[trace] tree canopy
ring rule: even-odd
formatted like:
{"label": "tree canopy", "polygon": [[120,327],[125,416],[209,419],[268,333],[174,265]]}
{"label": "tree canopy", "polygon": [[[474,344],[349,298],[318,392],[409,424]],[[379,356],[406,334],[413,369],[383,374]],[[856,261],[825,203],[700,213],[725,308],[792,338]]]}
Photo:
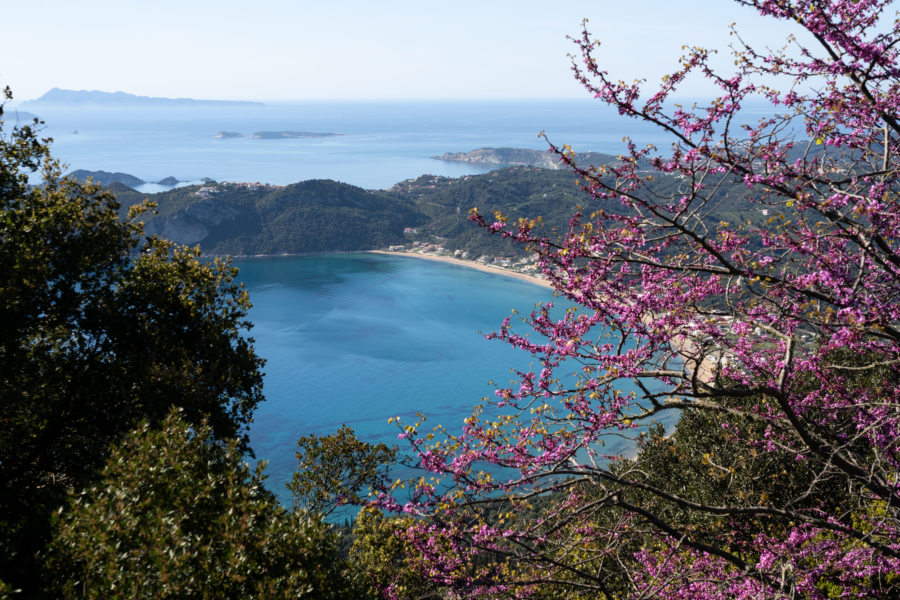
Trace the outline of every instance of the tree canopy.
{"label": "tree canopy", "polygon": [[350,427],[343,425],[337,432],[326,436],[307,435],[299,437],[297,454],[298,467],[287,487],[291,492],[296,504],[304,509],[327,517],[340,507],[349,504],[360,506],[366,497],[390,489],[389,470],[397,461],[397,450],[382,443],[374,444],[364,442],[358,438]]}
{"label": "tree canopy", "polygon": [[176,246],[154,237],[143,237],[140,225],[119,218],[117,200],[99,187],[63,178],[36,121],[6,130],[0,114],[0,365],[0,574],[0,579],[30,592],[41,577],[36,556],[49,540],[49,514],[62,504],[67,490],[84,486],[96,477],[112,445],[143,420],[160,423],[176,405],[189,423],[207,423],[215,439],[237,438],[246,450],[246,431],[256,405],[262,398],[262,361],[254,351],[246,315],[250,304],[246,293],[234,279],[235,271],[226,261],[201,262],[198,250]]}
{"label": "tree canopy", "polygon": [[[415,422],[404,427],[421,466],[455,483],[449,490],[423,478],[405,507],[385,494],[382,506],[428,517],[406,526],[406,539],[421,555],[423,572],[462,595],[630,598],[813,598],[896,597],[900,567],[900,385],[900,161],[900,24],[886,0],[736,0],[771,19],[795,23],[814,43],[762,51],[736,37],[734,72],[720,73],[710,63],[710,51],[692,47],[659,86],[611,81],[602,67],[602,49],[585,28],[576,43],[575,75],[593,96],[629,117],[653,123],[674,142],[666,149],[630,144],[615,165],[579,165],[568,146],[551,146],[573,170],[586,195],[562,239],[542,235],[532,220],[474,214],[478,224],[537,251],[543,271],[559,292],[579,306],[556,319],[545,306],[526,319],[532,334],[522,334],[507,320],[494,336],[533,355],[537,368],[520,374],[518,386],[497,390],[496,406],[468,418],[461,434],[426,444]],[[721,93],[708,103],[683,106],[674,98],[689,77],[707,78]],[[729,221],[708,218],[735,185],[744,188],[748,212]],[[604,449],[606,440],[634,438],[638,453],[633,459]],[[684,411],[674,433],[660,429],[659,418],[672,411]],[[741,112],[754,101],[768,103],[768,115],[756,121]],[[514,469],[515,477],[493,478],[484,465]],[[538,518],[529,518],[537,501],[546,503]],[[661,177],[675,177],[676,186],[658,187]]]}
{"label": "tree canopy", "polygon": [[47,572],[56,583],[51,587],[66,598],[306,598],[318,600],[350,598],[352,593],[342,572],[343,562],[337,555],[337,538],[317,516],[285,510],[263,485],[262,464],[251,472],[236,442],[217,443],[208,424],[192,427],[182,419],[180,411],[173,411],[163,422],[152,427],[145,421],[111,452],[99,483],[71,497],[71,508],[61,514],[49,557]]}

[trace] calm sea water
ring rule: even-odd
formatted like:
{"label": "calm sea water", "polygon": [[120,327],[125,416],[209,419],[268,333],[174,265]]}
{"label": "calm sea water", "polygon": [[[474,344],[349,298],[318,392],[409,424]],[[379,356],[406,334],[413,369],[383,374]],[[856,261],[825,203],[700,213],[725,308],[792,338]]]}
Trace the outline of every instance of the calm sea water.
{"label": "calm sea water", "polygon": [[553,300],[550,290],[520,280],[448,264],[412,258],[364,254],[341,254],[317,256],[243,259],[236,262],[254,305],[250,314],[257,351],[267,359],[265,382],[266,402],[258,406],[250,439],[258,458],[269,460],[270,487],[287,500],[284,485],[296,468],[295,451],[297,437],[308,434],[327,435],[347,423],[366,441],[396,444],[398,430],[386,420],[401,415],[409,423],[417,412],[425,414],[429,425],[441,424],[455,432],[484,396],[493,397],[492,381],[505,386],[514,378],[511,368],[529,368],[529,357],[499,341],[486,341],[483,334],[495,330],[513,308],[527,314],[536,302]]}
{"label": "calm sea water", "polygon": [[[71,168],[127,172],[149,182],[172,176],[187,182],[205,178],[286,184],[308,179],[328,178],[372,189],[386,188],[402,180],[425,174],[456,176],[484,172],[490,168],[431,159],[446,152],[464,152],[483,147],[548,148],[537,134],[544,130],[556,144],[571,144],[576,151],[621,152],[623,135],[631,135],[641,144],[658,141],[658,134],[644,124],[628,121],[594,101],[400,102],[329,102],[273,103],[258,107],[169,108],[165,109],[68,108],[56,106],[25,106],[47,122],[46,132],[54,139],[53,152]],[[254,131],[284,130],[340,133],[337,137],[298,139],[250,139]],[[219,130],[242,133],[242,138],[216,139]]]}

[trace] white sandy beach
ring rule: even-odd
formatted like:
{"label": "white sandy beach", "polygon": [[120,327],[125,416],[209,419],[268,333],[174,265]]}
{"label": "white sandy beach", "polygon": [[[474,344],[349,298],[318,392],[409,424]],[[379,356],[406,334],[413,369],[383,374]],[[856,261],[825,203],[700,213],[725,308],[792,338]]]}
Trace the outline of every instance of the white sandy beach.
{"label": "white sandy beach", "polygon": [[546,280],[539,277],[473,261],[460,259],[452,257],[406,251],[371,250],[370,253],[389,255],[407,256],[422,259],[449,263],[486,272],[510,277],[522,280],[548,289],[552,289],[551,284]]}

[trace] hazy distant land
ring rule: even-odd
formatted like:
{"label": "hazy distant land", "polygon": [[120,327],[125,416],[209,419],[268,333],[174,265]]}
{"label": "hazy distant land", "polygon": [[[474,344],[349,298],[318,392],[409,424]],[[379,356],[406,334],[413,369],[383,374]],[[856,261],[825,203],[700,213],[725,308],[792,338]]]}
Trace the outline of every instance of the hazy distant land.
{"label": "hazy distant land", "polygon": [[0,115],[0,120],[13,123],[17,122],[22,123],[30,122],[40,117],[32,113],[10,108],[5,108],[1,117]]}
{"label": "hazy distant land", "polygon": [[170,107],[209,107],[213,106],[226,107],[257,107],[265,105],[259,102],[245,101],[203,100],[188,98],[171,98],[140,96],[119,91],[115,92],[77,90],[66,90],[58,88],[53,88],[42,96],[22,103],[23,107],[37,107],[49,105],[86,106],[92,105],[107,106],[147,106]]}
{"label": "hazy distant land", "polygon": [[251,138],[256,139],[283,139],[306,138],[317,138],[339,136],[343,134],[327,132],[286,131],[260,131],[252,133]]}

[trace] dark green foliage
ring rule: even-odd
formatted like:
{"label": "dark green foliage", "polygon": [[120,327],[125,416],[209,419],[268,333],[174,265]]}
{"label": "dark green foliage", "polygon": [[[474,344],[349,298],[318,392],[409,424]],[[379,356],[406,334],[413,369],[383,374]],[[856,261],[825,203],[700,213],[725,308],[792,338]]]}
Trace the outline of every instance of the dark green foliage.
{"label": "dark green foliage", "polygon": [[[234,280],[235,270],[225,262],[205,263],[198,260],[198,253],[157,239],[142,239],[140,227],[120,218],[117,200],[100,188],[63,178],[35,124],[0,133],[0,365],[0,548],[0,578],[30,594],[41,574],[35,556],[49,540],[49,516],[61,503],[67,490],[90,482],[102,465],[110,446],[144,418],[158,423],[176,405],[193,424],[206,418],[216,438],[244,438],[255,406],[262,398],[261,360],[245,335],[248,296]],[[40,170],[42,185],[32,188],[27,178]]]}
{"label": "dark green foliage", "polygon": [[326,517],[340,506],[347,504],[359,504],[370,492],[389,491],[388,469],[397,461],[398,450],[382,443],[372,444],[359,440],[350,427],[344,425],[335,434],[319,437],[312,435],[299,437],[297,454],[298,468],[288,486],[298,506]]}
{"label": "dark green foliage", "polygon": [[[181,243],[198,244],[205,253],[220,255],[266,255],[311,253],[333,251],[361,251],[405,243],[404,228],[421,224],[425,218],[409,201],[333,181],[313,180],[278,188],[242,186],[233,184],[185,187],[150,196],[157,206],[157,214],[144,216],[147,231]],[[124,206],[138,203],[148,196],[120,190],[117,194]]]}
{"label": "dark green foliage", "polygon": [[58,533],[50,552],[47,594],[67,598],[127,599],[142,598],[286,598],[339,599],[351,597],[337,553],[336,537],[319,518],[284,510],[262,484],[262,466],[250,471],[236,442],[218,443],[207,425],[191,427],[174,411],[156,430],[146,421],[112,452],[98,484],[71,498],[71,507],[58,518]]}
{"label": "dark green foliage", "polygon": [[[403,228],[419,224],[420,218],[411,204],[348,185],[326,180],[314,180],[291,185],[267,194],[258,205],[262,234],[259,248],[262,254],[320,252],[324,249],[331,251],[348,251],[378,248],[403,242]],[[298,224],[303,229],[298,232]]]}
{"label": "dark green foliage", "polygon": [[430,219],[421,229],[426,241],[439,242],[450,250],[460,249],[468,251],[473,259],[482,254],[493,256],[522,256],[528,253],[525,248],[506,239],[488,235],[480,228],[475,227],[468,219],[469,211],[477,207],[484,215],[499,210],[512,219],[519,217],[543,217],[543,230],[550,235],[566,231],[570,216],[585,197],[574,184],[572,173],[529,167],[514,167],[476,176],[468,176],[456,179],[430,176],[424,176],[398,184],[391,191],[411,199]]}
{"label": "dark green foliage", "polygon": [[[815,466],[806,461],[798,461],[786,453],[767,452],[765,446],[767,420],[690,409],[683,414],[674,434],[666,436],[661,427],[654,429],[643,442],[637,460],[627,462],[619,472],[624,477],[654,487],[684,501],[711,507],[778,507],[789,506],[797,509],[816,507],[839,512],[838,506],[845,496],[835,482],[819,478]],[[632,500],[703,540],[730,543],[749,542],[751,537],[761,532],[776,536],[788,526],[789,520],[774,515],[754,514],[736,524],[732,518],[696,510],[678,501],[669,501],[634,489]],[[740,531],[747,531],[744,540],[736,537]]]}
{"label": "dark green foliage", "polygon": [[[637,458],[633,461],[624,461],[616,472],[620,476],[663,491],[675,499],[669,500],[634,489],[633,498],[644,506],[665,516],[668,521],[693,532],[701,539],[715,540],[726,534],[728,543],[748,542],[761,531],[776,538],[804,513],[821,512],[848,523],[872,507],[857,503],[862,494],[826,461],[817,460],[808,450],[805,442],[766,416],[774,411],[773,399],[766,397],[750,397],[723,403],[724,410],[717,412],[697,409],[685,410],[674,432],[668,437],[659,426],[642,440]],[[861,397],[878,398],[882,390],[896,389],[897,374],[885,364],[882,368],[858,369],[860,365],[874,363],[878,359],[835,350],[829,356],[839,374],[823,388],[823,382],[805,374],[798,375],[794,382],[799,394],[850,393]],[[858,440],[857,424],[852,418],[836,419],[828,416],[829,435],[845,441],[842,450],[863,464],[877,462],[870,447]],[[711,511],[697,510],[681,501],[709,507],[758,507],[774,509],[748,513],[736,522],[726,522],[726,518]],[[791,447],[796,452],[773,452],[770,447]],[[807,456],[804,460],[797,460],[797,453]]]}
{"label": "dark green foliage", "polygon": [[[417,242],[438,244],[449,250],[466,250],[472,260],[480,255],[516,257],[528,254],[526,247],[499,236],[492,236],[468,221],[469,211],[477,207],[484,216],[498,210],[514,221],[520,217],[539,220],[537,228],[554,240],[568,230],[571,215],[580,208],[586,215],[601,208],[614,211],[623,209],[615,202],[599,202],[584,195],[570,172],[515,166],[481,175],[451,178],[426,175],[399,183],[389,190],[372,191],[328,180],[310,180],[281,188],[227,183],[181,188],[149,196],[157,206],[157,214],[144,216],[147,231],[181,243],[199,244],[204,252],[219,255],[268,255],[370,250]],[[747,186],[733,183],[718,189],[713,204],[701,215],[713,231],[722,220],[745,226],[757,227],[763,215],[746,207]],[[111,184],[123,206],[135,205],[148,197],[117,184]],[[672,177],[661,177],[655,184],[658,193],[669,193],[686,183]]]}

